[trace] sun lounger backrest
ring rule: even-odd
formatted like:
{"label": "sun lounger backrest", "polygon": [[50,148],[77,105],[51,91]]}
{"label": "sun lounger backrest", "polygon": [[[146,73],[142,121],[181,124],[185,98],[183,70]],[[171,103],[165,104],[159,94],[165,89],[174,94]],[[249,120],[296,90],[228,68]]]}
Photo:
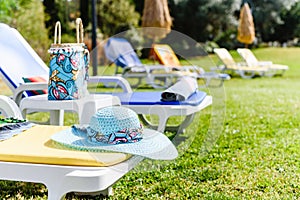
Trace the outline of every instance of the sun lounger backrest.
{"label": "sun lounger backrest", "polygon": [[259,62],[255,56],[250,49],[242,48],[240,48],[236,50],[238,51],[238,52],[243,58],[249,67],[250,66],[256,66]]}
{"label": "sun lounger backrest", "polygon": [[47,80],[49,75],[49,70],[47,66],[17,30],[8,26],[7,24],[0,23],[0,50],[1,54],[0,65],[0,74],[4,80],[13,91],[16,88],[21,84],[24,83],[22,77],[28,77],[41,76]]}
{"label": "sun lounger backrest", "polygon": [[236,64],[233,58],[230,54],[227,49],[223,48],[215,48],[214,51],[223,63],[227,66],[231,66],[236,65]]}
{"label": "sun lounger backrest", "polygon": [[169,45],[165,44],[153,44],[153,51],[157,59],[158,59],[161,64],[169,66],[180,66],[180,63],[172,48]]}
{"label": "sun lounger backrest", "polygon": [[142,64],[136,53],[131,45],[126,39],[120,38],[109,38],[107,42],[104,47],[105,54],[108,59],[112,62],[113,62],[118,66],[123,67],[127,67],[142,66]]}

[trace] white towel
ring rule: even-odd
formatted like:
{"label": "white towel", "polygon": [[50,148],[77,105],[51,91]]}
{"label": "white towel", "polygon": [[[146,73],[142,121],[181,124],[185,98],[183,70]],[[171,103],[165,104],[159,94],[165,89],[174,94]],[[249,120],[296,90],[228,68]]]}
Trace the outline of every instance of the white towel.
{"label": "white towel", "polygon": [[195,78],[189,77],[183,77],[177,82],[173,85],[167,89],[163,91],[161,95],[162,101],[184,101],[187,99],[194,93],[198,90],[198,86],[197,81]]}

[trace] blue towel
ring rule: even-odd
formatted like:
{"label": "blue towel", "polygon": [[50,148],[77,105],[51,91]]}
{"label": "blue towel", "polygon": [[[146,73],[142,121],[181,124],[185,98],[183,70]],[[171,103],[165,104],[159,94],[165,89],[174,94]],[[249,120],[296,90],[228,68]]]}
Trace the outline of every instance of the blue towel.
{"label": "blue towel", "polygon": [[122,105],[188,105],[195,106],[200,104],[206,96],[207,95],[205,92],[201,91],[197,91],[191,95],[187,100],[181,101],[162,101],[161,98],[161,92],[143,92],[123,93],[112,93],[112,95],[119,97]]}

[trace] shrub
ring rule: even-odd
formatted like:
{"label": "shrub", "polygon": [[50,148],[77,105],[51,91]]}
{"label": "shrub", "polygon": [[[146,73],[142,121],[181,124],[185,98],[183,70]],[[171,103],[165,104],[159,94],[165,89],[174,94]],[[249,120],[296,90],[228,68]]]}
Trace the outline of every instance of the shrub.
{"label": "shrub", "polygon": [[50,46],[50,43],[47,29],[45,27],[45,22],[44,24],[45,18],[43,5],[40,0],[28,0],[26,1],[21,1],[20,6],[16,13],[16,18],[12,25],[16,27],[18,30],[28,42],[31,46],[39,55],[43,60],[48,61],[48,55],[47,51]]}

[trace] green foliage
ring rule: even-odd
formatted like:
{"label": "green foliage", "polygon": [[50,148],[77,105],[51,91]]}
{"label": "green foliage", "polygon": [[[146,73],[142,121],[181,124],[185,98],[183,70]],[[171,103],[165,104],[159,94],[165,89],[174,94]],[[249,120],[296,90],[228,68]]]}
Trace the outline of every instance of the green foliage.
{"label": "green foliage", "polygon": [[204,50],[208,53],[213,53],[213,49],[215,48],[219,48],[219,45],[215,42],[212,41],[208,41],[204,43],[203,46]]}
{"label": "green foliage", "polygon": [[4,22],[11,26],[16,28],[42,58],[42,59],[47,60],[48,56],[47,50],[49,46],[48,32],[44,25],[45,21],[45,17],[43,5],[40,0],[0,0],[0,22]]}
{"label": "green foliage", "polygon": [[290,7],[292,8],[286,8],[281,11],[280,15],[283,22],[283,23],[275,27],[275,30],[274,37],[279,39],[277,40],[282,43],[283,42],[287,42],[288,40],[292,40],[295,38],[299,37],[300,33],[300,3],[298,2],[297,2]]}
{"label": "green foliage", "polygon": [[19,5],[19,1],[17,0],[1,0],[0,3],[0,22],[9,23],[11,23],[13,19],[15,11],[17,10]]}
{"label": "green foliage", "polygon": [[238,45],[238,41],[236,39],[236,29],[230,29],[223,32],[213,39],[213,41],[214,41],[222,47],[225,48],[229,49],[233,49]]}
{"label": "green foliage", "polygon": [[[200,0],[193,0],[179,1],[171,0],[169,5],[170,7],[170,13],[174,20],[173,23],[176,30],[186,34],[192,38],[199,42],[205,42],[209,40],[213,40],[216,41],[215,38],[225,38],[232,43],[232,39],[227,38],[223,36],[225,31],[237,30],[234,24],[235,20],[233,16],[234,9],[233,8],[233,0],[222,0],[222,4],[218,1]],[[225,46],[222,44],[228,41],[217,41],[220,46]]]}
{"label": "green foliage", "polygon": [[[207,40],[209,36],[209,31],[207,30],[208,20],[207,16],[209,12],[207,8],[209,3],[209,0],[188,0],[186,1],[182,1],[177,4],[176,3],[174,8],[170,8],[171,15],[174,19],[174,26],[178,31],[186,33],[188,35],[194,39],[198,41],[202,42]],[[189,19],[194,19],[192,20]]]}
{"label": "green foliage", "polygon": [[66,0],[43,0],[43,4],[45,8],[46,17],[45,19],[46,27],[49,31],[50,36],[53,37],[55,24],[59,20],[61,24],[62,33],[69,34],[73,34],[74,25],[73,25],[76,18],[79,17],[79,9],[77,4],[76,2],[78,1],[70,0],[72,1]]}
{"label": "green foliage", "polygon": [[134,10],[135,8],[131,1],[127,0],[121,0],[117,1],[111,0],[102,0],[99,4],[98,6],[99,22],[101,28],[101,32],[103,32],[106,37],[111,36],[117,33],[128,30],[132,25],[134,27],[137,26],[139,21],[140,15]]}
{"label": "green foliage", "polygon": [[49,48],[50,44],[48,37],[48,32],[46,28],[44,23],[45,19],[43,4],[40,0],[24,0],[20,2],[20,8],[16,14],[14,25],[27,41],[44,60],[47,60],[48,55],[47,50]]}
{"label": "green foliage", "polygon": [[[236,1],[232,0],[215,0],[211,1],[205,0],[168,0],[171,15],[173,19],[173,29],[179,31],[188,35],[199,42],[205,42],[208,40],[216,41],[221,47],[236,48],[238,44],[236,40],[236,34],[240,8]],[[248,2],[251,7],[254,19],[257,40],[266,42],[271,41],[285,41],[289,38],[297,37],[296,33],[298,33],[299,15],[294,5],[290,11],[289,7],[296,3],[291,1],[279,0],[267,0],[263,1],[259,0],[244,0],[240,2]],[[284,10],[287,10],[282,14],[280,13]],[[231,37],[233,33],[235,38]]]}
{"label": "green foliage", "polygon": [[259,36],[262,41],[268,42],[266,41],[273,41],[277,40],[274,37],[275,31],[275,27],[278,25],[283,23],[283,22],[280,16],[280,11],[285,8],[284,0],[268,0],[264,1],[258,0],[253,0],[253,6],[252,8],[256,32],[259,33],[258,38]]}

